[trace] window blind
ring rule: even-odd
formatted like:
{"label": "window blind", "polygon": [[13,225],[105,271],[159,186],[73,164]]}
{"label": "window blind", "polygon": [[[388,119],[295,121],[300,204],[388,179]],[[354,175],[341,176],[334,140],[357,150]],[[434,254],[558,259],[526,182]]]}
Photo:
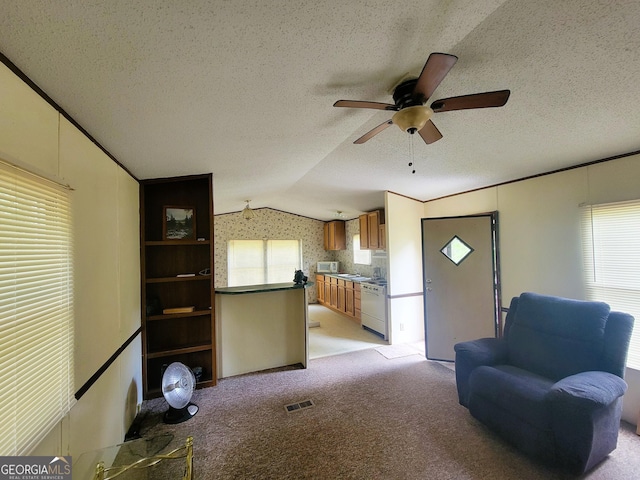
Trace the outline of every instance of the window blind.
{"label": "window blind", "polygon": [[73,357],[72,257],[70,195],[68,190],[54,183],[0,162],[0,386],[0,409],[3,415],[0,443],[0,455],[27,455],[69,411],[74,402]]}
{"label": "window blind", "polygon": [[228,260],[228,286],[255,285],[264,283],[264,252],[262,240],[229,240],[227,252]]}
{"label": "window blind", "polygon": [[612,310],[621,311],[633,315],[636,320],[626,366],[640,370],[640,201],[635,201],[605,204],[584,207],[582,215],[584,253],[587,297],[592,300],[604,301],[610,305]]}
{"label": "window blind", "polygon": [[294,275],[296,270],[300,269],[301,261],[300,242],[297,240],[268,240],[266,243],[267,255],[266,253],[267,265],[267,283],[280,283],[293,282]]}
{"label": "window blind", "polygon": [[295,270],[300,269],[301,261],[301,242],[297,240],[229,240],[227,249],[228,259],[228,286],[256,285],[268,283],[284,283],[293,281]]}

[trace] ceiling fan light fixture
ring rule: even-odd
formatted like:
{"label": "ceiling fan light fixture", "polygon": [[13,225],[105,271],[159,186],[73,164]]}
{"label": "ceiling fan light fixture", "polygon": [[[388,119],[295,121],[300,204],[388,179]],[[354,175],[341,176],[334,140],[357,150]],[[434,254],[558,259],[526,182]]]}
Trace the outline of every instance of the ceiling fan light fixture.
{"label": "ceiling fan light fixture", "polygon": [[434,113],[432,109],[427,106],[418,105],[404,108],[395,113],[392,118],[393,123],[397,125],[401,130],[412,134],[422,129],[424,126]]}
{"label": "ceiling fan light fixture", "polygon": [[253,210],[251,209],[249,204],[250,200],[244,200],[247,204],[241,213],[242,217],[246,220],[250,220],[254,218],[255,214]]}

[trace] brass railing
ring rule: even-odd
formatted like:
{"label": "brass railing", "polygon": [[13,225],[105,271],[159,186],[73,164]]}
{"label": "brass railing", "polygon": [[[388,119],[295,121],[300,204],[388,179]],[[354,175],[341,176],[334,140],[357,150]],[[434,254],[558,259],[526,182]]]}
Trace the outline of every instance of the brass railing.
{"label": "brass railing", "polygon": [[182,480],[192,480],[193,466],[193,437],[189,436],[186,440],[185,445],[177,448],[172,451],[165,454],[160,454],[143,458],[129,465],[117,466],[105,468],[103,460],[97,464],[93,480],[109,480],[115,478],[124,473],[131,470],[137,470],[147,468],[156,465],[164,460],[171,460],[185,458],[186,465]]}

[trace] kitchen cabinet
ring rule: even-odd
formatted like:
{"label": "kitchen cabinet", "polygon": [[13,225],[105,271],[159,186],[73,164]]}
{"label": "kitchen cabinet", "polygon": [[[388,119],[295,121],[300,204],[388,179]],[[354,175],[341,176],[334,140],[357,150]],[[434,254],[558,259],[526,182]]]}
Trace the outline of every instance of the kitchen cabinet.
{"label": "kitchen cabinet", "polygon": [[330,304],[331,296],[331,285],[328,278],[325,278],[324,291],[324,302],[325,306]]}
{"label": "kitchen cabinet", "polygon": [[[202,374],[198,379],[197,388],[216,385],[215,325],[213,311],[214,304],[213,271],[213,216],[212,174],[145,180],[140,182],[141,273],[142,311],[142,376],[144,399],[161,396],[161,383],[163,366],[178,361],[191,368],[202,367]],[[165,217],[167,206],[193,210],[193,221],[190,225],[186,222],[180,233],[186,238],[167,238],[168,223]]]}
{"label": "kitchen cabinet", "polygon": [[345,313],[346,295],[345,288],[345,284],[344,280],[338,280],[337,299],[337,303],[336,308],[340,311]]}
{"label": "kitchen cabinet", "polygon": [[381,209],[363,214],[359,217],[360,235],[360,248],[378,250],[386,248],[386,240],[385,217],[384,210]]}
{"label": "kitchen cabinet", "polygon": [[324,250],[346,250],[346,234],[345,221],[340,220],[337,220],[324,223]]}
{"label": "kitchen cabinet", "polygon": [[329,304],[332,308],[337,309],[338,305],[338,279],[333,277],[329,277],[330,279],[330,293]]}
{"label": "kitchen cabinet", "polygon": [[316,279],[317,297],[319,303],[324,303],[324,295],[325,283],[325,279],[324,275],[316,275]]}
{"label": "kitchen cabinet", "polygon": [[377,211],[367,213],[368,238],[369,242],[369,249],[379,249],[379,227],[380,223],[379,218],[379,212]]}
{"label": "kitchen cabinet", "polygon": [[345,287],[345,311],[348,315],[355,316],[355,301],[354,303],[355,296],[355,292],[353,286],[353,282],[347,282],[347,284]]}
{"label": "kitchen cabinet", "polygon": [[359,215],[360,244],[360,249],[369,249],[369,241],[368,239],[369,235],[368,222],[368,218],[367,214]]}
{"label": "kitchen cabinet", "polygon": [[361,287],[360,283],[355,283],[354,286],[354,316],[357,320],[361,319]]}
{"label": "kitchen cabinet", "polygon": [[322,284],[323,294],[318,293],[318,302],[323,305],[347,316],[353,320],[359,321],[361,317],[360,310],[360,284],[358,283],[326,275],[321,275],[317,274],[316,279],[318,285]]}

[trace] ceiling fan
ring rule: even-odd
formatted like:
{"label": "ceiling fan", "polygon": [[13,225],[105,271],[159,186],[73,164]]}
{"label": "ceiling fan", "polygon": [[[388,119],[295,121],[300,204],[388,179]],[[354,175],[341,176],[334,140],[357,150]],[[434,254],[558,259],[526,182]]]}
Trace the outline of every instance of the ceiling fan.
{"label": "ceiling fan", "polygon": [[442,138],[442,135],[431,120],[431,116],[436,113],[458,110],[494,107],[500,107],[505,105],[510,95],[510,90],[501,90],[446,98],[434,101],[428,108],[426,103],[437,87],[455,64],[458,59],[455,55],[440,53],[431,53],[428,58],[419,77],[412,79],[405,80],[395,87],[393,94],[394,104],[367,101],[345,100],[340,100],[334,103],[334,107],[363,108],[396,111],[392,118],[377,126],[356,140],[354,144],[361,144],[367,141],[393,124],[398,125],[402,130],[412,134],[418,132],[426,144],[430,144]]}

